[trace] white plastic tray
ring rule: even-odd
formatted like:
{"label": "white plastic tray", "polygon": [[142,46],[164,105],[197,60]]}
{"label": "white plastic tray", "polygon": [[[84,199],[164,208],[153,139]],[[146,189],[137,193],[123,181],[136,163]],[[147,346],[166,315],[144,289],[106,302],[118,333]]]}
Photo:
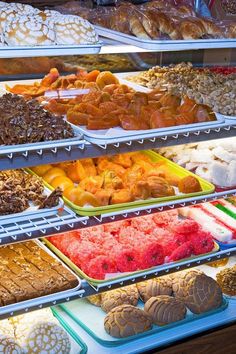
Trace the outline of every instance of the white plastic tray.
{"label": "white plastic tray", "polygon": [[28,46],[0,46],[0,58],[11,58],[28,57],[49,56],[68,55],[91,54],[97,54],[101,51],[102,42],[98,42],[97,44],[91,45],[65,45],[37,46],[32,47]]}
{"label": "white plastic tray", "polygon": [[100,36],[115,40],[123,43],[136,46],[142,48],[155,51],[172,51],[187,50],[200,49],[223,48],[236,48],[236,39],[210,39],[188,40],[145,40],[137,37],[96,25],[95,27],[97,32]]}

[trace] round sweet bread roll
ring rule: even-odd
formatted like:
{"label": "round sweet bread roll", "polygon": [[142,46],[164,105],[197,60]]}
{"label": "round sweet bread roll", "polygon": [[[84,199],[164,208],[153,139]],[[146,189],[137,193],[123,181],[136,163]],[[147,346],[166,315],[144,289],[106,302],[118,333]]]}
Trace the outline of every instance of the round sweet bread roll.
{"label": "round sweet bread roll", "polygon": [[58,17],[64,16],[59,12],[54,10],[43,10],[45,11],[41,11],[37,14],[44,20],[49,20],[47,19],[53,20]]}
{"label": "round sweet bread roll", "polygon": [[35,15],[40,12],[38,11],[40,10],[36,9],[29,5],[17,3],[11,3],[13,4],[8,4],[4,6],[0,6],[0,28],[3,32],[4,30],[7,22],[14,20],[16,17],[24,15]]}
{"label": "round sweet bread roll", "polygon": [[22,348],[18,345],[14,339],[8,336],[2,335],[0,333],[0,353],[3,354],[24,354],[24,352]]}
{"label": "round sweet bread roll", "polygon": [[159,278],[154,278],[137,284],[137,286],[141,300],[144,302],[148,301],[151,297],[161,295],[172,295],[172,281],[170,277],[168,276],[164,276]]}
{"label": "round sweet bread roll", "polygon": [[71,346],[70,339],[66,332],[60,326],[53,323],[47,323],[43,322],[37,324],[32,327],[30,332],[29,332],[23,347],[27,353],[46,354],[69,354],[71,350]]}
{"label": "round sweet bread roll", "polygon": [[138,289],[137,289],[136,285],[130,285],[132,286],[128,286],[120,288],[101,294],[101,306],[102,310],[108,313],[110,311],[114,308],[121,305],[128,304],[135,306],[137,305],[139,297]]}
{"label": "round sweet bread roll", "polygon": [[122,305],[114,308],[108,313],[104,320],[104,325],[106,332],[112,336],[117,338],[121,338],[130,336],[150,330],[152,327],[152,321],[149,315],[139,308],[131,305]]}
{"label": "round sweet bread roll", "polygon": [[146,313],[150,315],[154,323],[158,325],[164,325],[175,322],[179,321],[185,318],[187,310],[183,302],[173,297],[166,295],[161,295],[156,297],[152,297],[145,303],[144,310]]}
{"label": "round sweet bread roll", "polygon": [[38,16],[23,16],[21,17],[17,17],[13,20],[6,23],[5,32],[5,41],[8,45],[15,46],[28,46],[47,45],[51,45],[55,43],[55,32],[52,24],[48,21],[44,21]]}
{"label": "round sweet bread roll", "polygon": [[4,319],[6,320],[1,320],[0,323],[0,336],[2,335],[11,336],[9,337],[14,337],[14,328],[10,321],[8,320],[10,319]]}
{"label": "round sweet bread roll", "polygon": [[222,303],[223,298],[221,289],[217,282],[213,278],[209,277],[204,274],[200,274],[196,276],[196,277],[189,281],[187,288],[187,295],[185,298],[185,305],[194,313],[198,314],[202,313],[218,308]]}
{"label": "round sweet bread roll", "polygon": [[200,274],[204,274],[199,270],[195,269],[190,269],[192,270],[183,271],[176,273],[175,273],[171,276],[172,280],[172,284],[173,294],[175,297],[184,302],[187,295],[187,289],[188,283],[198,275]]}
{"label": "round sweet bread roll", "polygon": [[217,273],[216,276],[217,283],[219,284],[221,288],[224,293],[231,296],[235,296],[236,294],[236,265],[230,268],[226,268]]}
{"label": "round sweet bread roll", "polygon": [[97,295],[92,295],[88,297],[85,298],[92,304],[98,307],[102,306],[101,305],[101,294],[95,294]]}
{"label": "round sweet bread roll", "polygon": [[56,36],[56,43],[60,45],[66,45],[87,44],[94,44],[98,42],[98,36],[93,26],[86,20],[78,16],[68,15],[63,15],[55,18],[54,20]]}

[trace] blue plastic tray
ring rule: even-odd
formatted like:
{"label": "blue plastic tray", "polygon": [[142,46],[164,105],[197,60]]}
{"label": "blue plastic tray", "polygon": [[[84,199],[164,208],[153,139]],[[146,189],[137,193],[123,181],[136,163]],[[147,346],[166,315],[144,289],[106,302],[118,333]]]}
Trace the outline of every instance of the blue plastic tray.
{"label": "blue plastic tray", "polygon": [[[158,326],[154,325],[152,329],[143,333],[125,338],[115,338],[109,335],[105,330],[103,325],[106,314],[101,308],[91,305],[87,300],[83,299],[73,301],[59,306],[61,308],[77,323],[93,338],[99,343],[105,346],[109,347],[114,346],[118,346],[131,341],[164,331],[168,329],[176,327],[179,325],[189,323],[197,319],[206,318],[211,315],[223,311],[228,305],[228,301],[224,296],[222,306],[215,310],[210,311],[204,314],[197,315],[192,313],[188,309],[187,314],[185,319],[165,326]],[[143,308],[144,304],[140,301],[139,302],[138,307]]]}

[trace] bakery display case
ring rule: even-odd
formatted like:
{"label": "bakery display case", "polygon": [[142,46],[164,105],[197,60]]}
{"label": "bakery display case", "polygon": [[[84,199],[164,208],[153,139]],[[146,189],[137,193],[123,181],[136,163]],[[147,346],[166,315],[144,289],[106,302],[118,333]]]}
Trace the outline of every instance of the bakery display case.
{"label": "bakery display case", "polygon": [[4,1],[0,1],[0,117],[0,246],[1,269],[0,302],[0,352],[31,353],[36,350],[46,353],[141,353],[151,351],[160,352],[163,348],[222,327],[226,330],[236,319],[236,122],[235,15],[234,6],[227,1],[219,2],[186,0],[124,1]]}

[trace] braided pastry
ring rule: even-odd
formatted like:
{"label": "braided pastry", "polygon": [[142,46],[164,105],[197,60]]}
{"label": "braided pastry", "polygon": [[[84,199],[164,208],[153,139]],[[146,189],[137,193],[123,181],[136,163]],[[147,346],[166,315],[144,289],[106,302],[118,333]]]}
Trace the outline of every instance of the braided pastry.
{"label": "braided pastry", "polygon": [[165,325],[174,322],[179,321],[185,318],[187,310],[183,302],[173,297],[166,295],[162,295],[155,297],[151,297],[145,304],[144,311],[150,315],[154,323],[158,325]]}
{"label": "braided pastry", "polygon": [[149,315],[139,308],[135,307],[131,305],[122,305],[114,308],[108,313],[104,320],[104,326],[107,333],[114,337],[119,338],[126,337],[141,333],[150,330],[152,327],[152,321]]}

